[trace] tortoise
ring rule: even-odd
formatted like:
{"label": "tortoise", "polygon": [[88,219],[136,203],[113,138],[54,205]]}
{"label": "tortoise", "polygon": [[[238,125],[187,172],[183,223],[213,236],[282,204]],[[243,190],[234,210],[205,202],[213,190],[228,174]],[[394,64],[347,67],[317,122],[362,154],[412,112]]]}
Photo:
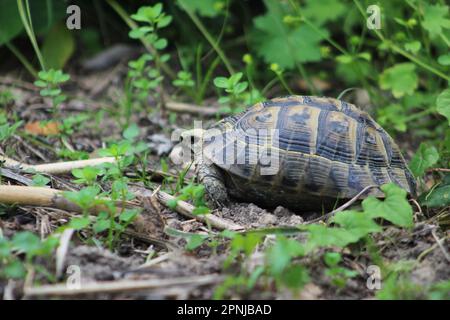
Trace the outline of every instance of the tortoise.
{"label": "tortoise", "polygon": [[[239,114],[230,116],[218,122],[207,130],[201,130],[201,160],[198,167],[198,179],[205,187],[207,196],[217,208],[229,204],[229,196],[245,202],[250,202],[266,207],[282,206],[297,211],[310,211],[335,206],[338,199],[343,200],[352,198],[365,188],[372,185],[378,186],[392,182],[404,189],[409,193],[415,194],[415,181],[397,145],[385,130],[365,112],[358,109],[355,105],[333,98],[309,96],[287,96],[258,103]],[[383,193],[376,187],[365,194],[383,198]],[[183,138],[195,135],[190,131]]]}

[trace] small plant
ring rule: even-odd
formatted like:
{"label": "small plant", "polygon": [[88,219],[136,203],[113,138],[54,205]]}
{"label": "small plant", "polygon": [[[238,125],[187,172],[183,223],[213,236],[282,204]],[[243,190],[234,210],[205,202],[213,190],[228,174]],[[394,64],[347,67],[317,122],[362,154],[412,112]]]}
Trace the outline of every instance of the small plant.
{"label": "small plant", "polygon": [[340,254],[336,252],[329,252],[324,254],[324,261],[328,268],[325,270],[325,274],[330,278],[332,284],[340,288],[344,288],[349,278],[357,276],[358,274],[357,272],[343,267],[340,267],[339,264],[341,262],[342,258]]}
{"label": "small plant", "polygon": [[89,119],[89,116],[86,114],[78,114],[78,115],[66,117],[62,121],[59,125],[59,129],[60,133],[68,137],[72,135],[75,131],[80,129],[82,128],[85,121]]}
{"label": "small plant", "polygon": [[191,200],[196,208],[194,209],[193,214],[206,214],[210,211],[206,205],[204,199],[205,189],[203,185],[196,185],[191,183],[181,189],[178,196],[173,200],[169,202],[169,206],[174,209],[177,205],[177,201],[180,200],[186,201]]}
{"label": "small plant", "polygon": [[33,176],[32,183],[33,181],[33,186],[40,186],[38,187],[46,186],[51,180],[48,178],[40,174],[36,174]]}
{"label": "small plant", "polygon": [[245,99],[244,93],[248,86],[248,82],[244,81],[239,81],[242,79],[243,73],[239,72],[227,78],[225,77],[216,77],[214,80],[214,85],[218,88],[224,89],[228,96],[224,96],[219,99],[219,103],[225,106],[224,110],[237,113],[242,111],[245,107],[244,103]]}
{"label": "small plant", "polygon": [[5,115],[4,114],[0,114],[0,144],[1,144],[9,138],[14,135],[16,131],[23,123],[22,121],[19,121],[13,124],[9,124]]}
{"label": "small plant", "polygon": [[[129,85],[137,90],[139,99],[143,100],[148,96],[150,89],[156,97],[160,94],[155,90],[158,86],[162,92],[164,90],[160,85],[164,78],[162,71],[162,64],[168,61],[171,57],[167,54],[159,53],[166,48],[168,44],[167,39],[163,38],[158,35],[158,30],[166,27],[172,22],[172,17],[163,12],[163,7],[161,3],[158,3],[153,6],[146,6],[139,8],[137,12],[131,16],[132,19],[143,24],[143,25],[132,29],[129,33],[130,38],[135,39],[140,39],[150,46],[150,53],[145,54],[138,59],[129,63],[130,69],[128,77],[130,80]],[[154,60],[155,64],[155,68],[149,68],[146,63]]]}
{"label": "small plant", "polygon": [[[28,231],[22,231],[16,233],[11,240],[0,237],[0,278],[11,279],[22,279],[26,277],[27,272],[33,269],[39,273],[47,277],[49,281],[54,281],[54,280],[44,267],[40,265],[34,264],[36,257],[48,257],[56,248],[59,242],[58,238],[54,236],[51,236],[44,240],[40,240],[38,236]],[[19,258],[24,254],[24,259]]]}
{"label": "small plant", "polygon": [[195,86],[195,83],[192,78],[192,74],[190,72],[184,71],[180,71],[177,75],[177,79],[173,80],[172,83],[175,87],[177,87],[181,89],[189,96],[195,99],[195,95],[193,91],[193,87]]}
{"label": "small plant", "polygon": [[277,64],[276,63],[272,63],[270,66],[270,70],[274,72],[278,78],[282,85],[285,89],[290,95],[293,95],[293,93],[286,81],[283,74],[284,70]]}
{"label": "small plant", "polygon": [[15,99],[14,96],[11,91],[7,90],[3,90],[1,91],[0,92],[0,107],[7,107],[13,103]]}
{"label": "small plant", "polygon": [[66,96],[62,94],[61,85],[66,82],[70,79],[69,75],[62,72],[62,70],[57,70],[51,69],[47,71],[41,71],[38,73],[39,79],[33,83],[42,89],[40,91],[41,96],[46,97],[50,97],[52,101],[52,106],[53,114],[55,115],[57,114],[59,105],[66,100]]}
{"label": "small plant", "polygon": [[[116,143],[111,144],[109,147],[100,151],[101,156],[112,156],[117,160],[113,163],[107,163],[94,167],[87,167],[80,169],[75,169],[71,172],[75,178],[73,182],[87,186],[76,192],[65,192],[64,195],[67,199],[76,204],[82,209],[82,216],[74,218],[71,220],[68,226],[77,230],[92,230],[97,235],[106,232],[105,242],[111,250],[114,248],[121,234],[139,213],[139,209],[130,209],[126,208],[126,203],[134,198],[134,194],[128,189],[129,179],[124,175],[124,170],[136,160],[136,156],[147,149],[146,143],[138,143],[135,141],[139,134],[139,129],[134,123],[123,132],[124,139]],[[100,192],[100,185],[98,181],[100,177],[103,182],[111,182],[111,187],[109,192]],[[89,211],[96,206],[105,208],[95,217],[90,216]]]}

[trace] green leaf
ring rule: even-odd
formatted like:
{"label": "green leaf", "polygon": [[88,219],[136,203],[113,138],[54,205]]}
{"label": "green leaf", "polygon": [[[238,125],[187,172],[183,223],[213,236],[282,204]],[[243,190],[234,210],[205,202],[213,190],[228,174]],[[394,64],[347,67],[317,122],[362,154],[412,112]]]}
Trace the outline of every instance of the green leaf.
{"label": "green leaf", "polygon": [[69,227],[76,230],[80,230],[84,229],[89,226],[90,222],[91,222],[89,218],[90,217],[75,217],[74,219],[73,217],[69,223]]}
{"label": "green leaf", "polygon": [[54,26],[46,36],[42,48],[42,55],[44,59],[46,67],[51,68],[58,69],[62,69],[70,58],[74,52],[75,48],[75,42],[73,32],[67,29],[63,23],[59,23]]}
{"label": "green leaf", "polygon": [[21,250],[28,254],[29,253],[33,253],[38,251],[41,247],[41,243],[39,237],[34,234],[31,232],[27,231],[23,231],[23,232],[16,233],[12,239],[12,244],[15,249]]}
{"label": "green leaf", "polygon": [[437,111],[439,113],[447,118],[450,126],[450,89],[446,89],[438,96],[436,101]]}
{"label": "green leaf", "polygon": [[0,46],[5,43],[10,41],[22,32],[23,28],[22,22],[19,14],[16,0],[4,0],[0,2]]}
{"label": "green leaf", "polygon": [[[291,69],[295,67],[297,63],[312,62],[321,60],[320,43],[322,39],[321,35],[309,26],[304,24],[294,27],[287,26],[283,21],[285,15],[288,11],[288,6],[283,6],[283,2],[265,0],[264,2],[267,8],[267,13],[254,19],[255,33],[254,40],[260,56],[262,56],[267,63],[275,63],[284,69]],[[327,34],[326,30],[321,30],[322,34]]]}
{"label": "green leaf", "polygon": [[122,213],[120,214],[119,219],[124,222],[128,223],[132,221],[139,213],[139,210],[137,209],[127,209]]}
{"label": "green leaf", "polygon": [[442,183],[433,188],[426,194],[421,195],[419,198],[419,203],[424,206],[426,206],[430,208],[434,208],[445,207],[450,205],[450,175],[448,175],[443,179]]}
{"label": "green leaf", "polygon": [[413,94],[418,85],[418,77],[415,71],[415,65],[411,63],[401,63],[395,65],[391,68],[385,69],[381,75],[379,80],[381,88],[385,90],[390,90],[395,98],[399,98],[405,95],[405,94],[409,95]]}
{"label": "green leaf", "polygon": [[193,214],[196,215],[201,215],[208,214],[210,212],[209,208],[208,208],[204,206],[198,206],[200,207],[196,207],[193,211]]}
{"label": "green leaf", "polygon": [[421,204],[430,208],[434,208],[445,207],[450,205],[450,185],[445,186],[440,187],[442,186],[437,187],[434,189],[426,196],[425,200],[420,202]]}
{"label": "green leaf", "polygon": [[302,10],[302,14],[303,14],[319,25],[321,25],[329,21],[334,21],[338,19],[347,12],[347,8],[345,4],[341,1],[331,0],[319,0],[321,1],[313,0],[306,0],[306,6]]}
{"label": "green leaf", "polygon": [[438,162],[440,156],[437,150],[434,146],[429,146],[425,143],[421,143],[417,151],[411,160],[409,166],[411,170],[415,177],[419,177],[423,175],[427,169],[431,167]]}
{"label": "green leaf", "polygon": [[123,133],[123,137],[128,140],[133,140],[137,137],[139,136],[140,131],[138,126],[134,123],[133,122]]}
{"label": "green leaf", "polygon": [[359,236],[343,228],[328,228],[327,226],[315,224],[305,226],[301,226],[301,228],[308,231],[308,236],[307,251],[313,250],[319,247],[332,247],[330,246],[344,247],[351,243],[355,243],[361,240]]}
{"label": "green leaf", "polygon": [[156,49],[161,50],[167,47],[168,43],[167,39],[163,38],[162,38],[158,39],[158,40],[153,43],[155,44],[153,44]]}
{"label": "green leaf", "polygon": [[157,27],[161,29],[162,28],[166,27],[167,26],[171,23],[172,19],[172,16],[166,16],[162,17],[159,21],[158,20]]}
{"label": "green leaf", "polygon": [[290,265],[284,271],[281,275],[281,279],[284,285],[289,288],[293,289],[297,289],[297,290],[301,288],[305,285],[310,282],[310,279],[308,271],[304,266],[298,265]]}
{"label": "green leaf", "polygon": [[333,217],[332,221],[338,224],[342,227],[351,232],[351,233],[359,238],[365,237],[367,235],[371,233],[381,232],[382,228],[373,221],[370,215],[369,215],[364,212],[353,211],[349,210],[350,211],[343,211],[338,213]]}
{"label": "green leaf", "polygon": [[69,191],[63,192],[64,197],[80,206],[83,210],[86,210],[97,204],[96,198],[100,191],[99,187],[94,186],[91,186],[84,188],[79,191]]}
{"label": "green leaf", "polygon": [[450,19],[447,18],[449,7],[445,5],[436,4],[434,5],[425,4],[424,9],[424,16],[422,24],[423,28],[429,32],[432,37],[435,37],[442,33],[444,29],[450,28]]}
{"label": "green leaf", "polygon": [[297,240],[293,239],[289,239],[283,236],[277,236],[277,240],[274,245],[270,248],[266,254],[266,258],[270,266],[271,273],[275,275],[279,275],[287,268],[293,257],[300,256],[304,254],[304,248]]}
{"label": "green leaf", "polygon": [[43,186],[47,185],[50,181],[51,180],[41,174],[38,174],[34,175],[32,180],[33,182],[33,186]]}
{"label": "green leaf", "polygon": [[245,256],[250,256],[253,252],[258,244],[260,243],[261,239],[261,235],[257,234],[251,234],[243,235],[230,233],[228,234],[224,234],[225,237],[230,237],[233,239],[231,243],[231,245],[232,251],[237,252],[244,252]]}
{"label": "green leaf", "polygon": [[446,55],[442,55],[438,57],[438,63],[445,66],[449,66],[450,64],[450,54],[444,54]]}
{"label": "green leaf", "polygon": [[106,219],[97,219],[92,228],[95,233],[99,233],[109,229],[111,224],[111,221]]}
{"label": "green leaf", "polygon": [[202,245],[204,241],[209,237],[205,235],[194,234],[196,235],[191,236],[188,241],[186,245],[186,249],[191,251],[197,248]]}
{"label": "green leaf", "polygon": [[38,80],[34,82],[34,86],[35,85],[39,87],[46,87],[48,85],[46,81],[40,80]]}
{"label": "green leaf", "polygon": [[406,50],[411,52],[415,54],[416,53],[421,49],[421,43],[418,41],[411,41],[413,42],[404,43],[406,44],[404,46]]}
{"label": "green leaf", "polygon": [[400,227],[413,227],[413,211],[406,198],[407,192],[403,189],[392,183],[381,186],[381,190],[385,193],[385,198],[383,201],[372,196],[367,198],[361,203],[364,210],[364,214],[368,215],[372,218],[383,218]]}
{"label": "green leaf", "polygon": [[224,77],[216,77],[214,80],[214,85],[219,88],[228,88],[228,79]]}
{"label": "green leaf", "polygon": [[407,129],[407,124],[406,111],[404,106],[400,104],[390,104],[382,108],[377,109],[377,121],[384,127],[392,127],[401,132],[405,132]]}
{"label": "green leaf", "polygon": [[223,2],[218,0],[177,0],[178,4],[183,8],[187,8],[191,11],[196,12],[200,15],[206,17],[210,18],[215,17],[220,13],[223,6]]}
{"label": "green leaf", "polygon": [[167,206],[173,210],[177,207],[178,200],[176,199],[171,199],[167,201]]}
{"label": "green leaf", "polygon": [[26,270],[23,264],[23,263],[18,260],[13,260],[13,261],[7,264],[6,265],[2,271],[7,278],[19,279],[24,278],[26,274]]}
{"label": "green leaf", "polygon": [[6,258],[8,258],[11,253],[10,247],[10,243],[5,239],[4,238],[0,238],[0,260]]}
{"label": "green leaf", "polygon": [[328,252],[324,254],[324,260],[327,265],[327,266],[332,267],[337,266],[342,259],[341,254],[337,252]]}
{"label": "green leaf", "polygon": [[97,177],[101,172],[102,171],[98,168],[94,167],[84,167],[86,168],[78,169],[74,169],[72,170],[72,174],[73,176],[79,178],[73,181],[76,183],[92,183],[96,181]]}

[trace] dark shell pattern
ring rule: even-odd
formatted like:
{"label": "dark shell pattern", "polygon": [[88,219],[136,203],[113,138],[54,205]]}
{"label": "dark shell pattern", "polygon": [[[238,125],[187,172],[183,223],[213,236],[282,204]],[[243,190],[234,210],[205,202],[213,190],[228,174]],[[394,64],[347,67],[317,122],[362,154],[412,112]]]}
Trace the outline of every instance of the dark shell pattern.
{"label": "dark shell pattern", "polygon": [[[398,147],[386,131],[366,113],[349,103],[331,98],[307,96],[291,96],[269,100],[257,104],[238,115],[227,117],[215,126],[227,142],[218,144],[218,139],[210,139],[205,148],[215,151],[205,155],[224,171],[227,179],[227,185],[233,195],[258,202],[279,203],[291,207],[301,206],[300,202],[324,202],[324,199],[344,199],[353,197],[366,186],[383,184],[393,182],[410,193],[415,193],[415,181]],[[262,174],[263,163],[248,160],[260,157],[261,153],[254,152],[263,148],[267,153],[278,151],[279,170],[272,174]],[[235,148],[241,153],[234,156],[243,160],[237,163],[229,162],[224,157],[223,149],[240,143],[241,148]],[[383,196],[379,190],[373,189],[369,194]],[[277,129],[278,139],[274,139],[273,129]]]}

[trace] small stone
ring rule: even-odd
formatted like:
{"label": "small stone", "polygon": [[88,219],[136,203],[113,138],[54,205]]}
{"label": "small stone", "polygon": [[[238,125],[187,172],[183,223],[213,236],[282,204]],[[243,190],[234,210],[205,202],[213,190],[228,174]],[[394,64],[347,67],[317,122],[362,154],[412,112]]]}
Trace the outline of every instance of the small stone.
{"label": "small stone", "polygon": [[293,215],[289,218],[288,223],[290,225],[297,225],[302,224],[304,223],[304,219],[301,216],[297,215]]}
{"label": "small stone", "polygon": [[272,213],[278,217],[282,217],[292,215],[293,213],[289,210],[281,206],[278,206]]}
{"label": "small stone", "polygon": [[276,216],[272,214],[270,214],[266,213],[268,214],[263,214],[260,218],[258,222],[263,225],[272,225],[276,224],[277,220],[278,220]]}

